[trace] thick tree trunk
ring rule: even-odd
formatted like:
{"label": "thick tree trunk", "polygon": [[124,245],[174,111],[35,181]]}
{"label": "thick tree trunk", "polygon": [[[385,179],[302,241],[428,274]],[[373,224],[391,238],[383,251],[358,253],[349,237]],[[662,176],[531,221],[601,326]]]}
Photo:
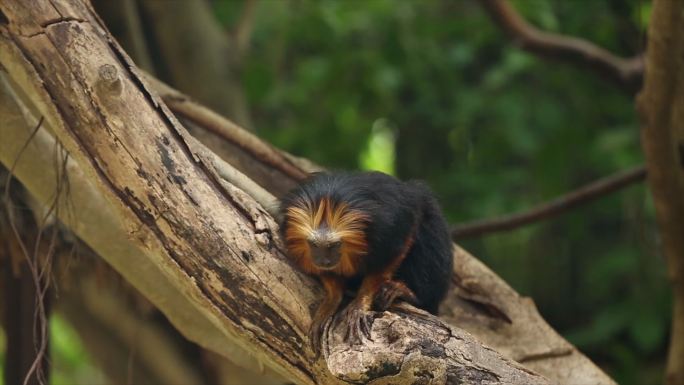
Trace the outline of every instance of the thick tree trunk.
{"label": "thick tree trunk", "polygon": [[638,99],[638,106],[642,120],[642,144],[647,161],[648,179],[652,194],[662,240],[663,251],[667,259],[669,277],[673,288],[673,318],[669,353],[666,374],[666,384],[684,384],[684,2],[677,0],[654,0],[651,21],[649,27],[645,83],[644,88]]}

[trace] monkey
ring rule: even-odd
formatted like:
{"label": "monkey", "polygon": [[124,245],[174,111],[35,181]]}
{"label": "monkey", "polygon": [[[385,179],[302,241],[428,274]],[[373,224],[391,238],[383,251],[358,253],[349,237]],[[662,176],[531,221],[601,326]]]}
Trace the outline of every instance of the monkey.
{"label": "monkey", "polygon": [[[402,300],[435,315],[448,289],[453,267],[453,247],[445,219],[434,195],[424,183],[416,181],[403,182],[382,172],[334,172],[330,173],[314,173],[282,199],[280,209],[280,226],[288,258],[304,272],[319,278],[325,290],[325,296],[314,315],[308,335],[314,354],[319,355],[322,336],[330,325],[342,323],[346,342],[359,342],[363,337],[370,338],[370,311],[386,311],[395,301]],[[341,311],[337,312],[343,301],[345,290],[357,288],[356,297]]]}

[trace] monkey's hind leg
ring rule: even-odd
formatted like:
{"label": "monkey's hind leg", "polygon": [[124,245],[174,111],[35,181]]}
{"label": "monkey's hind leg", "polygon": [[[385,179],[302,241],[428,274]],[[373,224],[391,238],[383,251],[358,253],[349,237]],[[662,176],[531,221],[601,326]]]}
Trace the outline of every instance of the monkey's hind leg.
{"label": "monkey's hind leg", "polygon": [[384,282],[383,282],[376,295],[373,304],[373,308],[378,311],[384,311],[390,308],[394,304],[396,300],[402,300],[416,306],[420,304],[414,292],[402,282],[397,280],[389,280]]}
{"label": "monkey's hind leg", "polygon": [[323,336],[329,328],[336,312],[343,298],[344,286],[344,282],[342,278],[331,276],[322,276],[321,280],[326,291],[326,296],[318,308],[313,318],[309,331],[309,339],[311,346],[316,358],[320,357],[321,349],[321,342]]}

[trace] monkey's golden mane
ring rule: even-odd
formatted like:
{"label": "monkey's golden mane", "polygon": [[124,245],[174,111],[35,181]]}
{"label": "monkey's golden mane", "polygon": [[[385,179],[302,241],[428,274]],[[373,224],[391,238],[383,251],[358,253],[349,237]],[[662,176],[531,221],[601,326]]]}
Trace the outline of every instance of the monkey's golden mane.
{"label": "monkey's golden mane", "polygon": [[311,234],[319,229],[324,224],[334,237],[341,241],[341,254],[340,263],[331,271],[343,276],[352,276],[357,273],[360,260],[368,251],[368,246],[365,231],[369,217],[361,211],[352,209],[345,203],[336,203],[325,197],[315,202],[303,198],[298,200],[295,204],[288,207],[285,213],[285,241],[290,255],[303,271],[313,274],[319,274],[323,272],[314,264],[308,240]]}

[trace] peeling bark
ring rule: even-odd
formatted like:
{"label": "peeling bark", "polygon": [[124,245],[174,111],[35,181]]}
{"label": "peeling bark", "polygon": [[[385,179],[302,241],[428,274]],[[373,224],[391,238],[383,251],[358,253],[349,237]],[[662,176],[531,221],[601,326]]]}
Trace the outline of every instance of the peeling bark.
{"label": "peeling bark", "polygon": [[[261,372],[263,367],[256,358],[234,344],[227,344],[223,333],[207,318],[196,314],[197,310],[189,298],[183,294],[183,286],[191,283],[174,284],[164,272],[163,267],[144,257],[145,250],[127,231],[107,200],[91,183],[76,162],[71,158],[66,161],[65,171],[68,176],[68,194],[58,195],[58,212],[63,223],[88,244],[96,246],[97,252],[115,269],[123,274],[127,280],[161,310],[183,335],[204,347],[216,352],[238,364],[255,372]],[[10,89],[6,78],[0,77],[0,113],[3,123],[0,128],[0,161],[13,169],[14,174],[40,203],[46,205],[55,198],[57,171],[53,155],[61,147],[45,127],[32,134],[37,121],[29,106],[22,104],[22,99]]]}

